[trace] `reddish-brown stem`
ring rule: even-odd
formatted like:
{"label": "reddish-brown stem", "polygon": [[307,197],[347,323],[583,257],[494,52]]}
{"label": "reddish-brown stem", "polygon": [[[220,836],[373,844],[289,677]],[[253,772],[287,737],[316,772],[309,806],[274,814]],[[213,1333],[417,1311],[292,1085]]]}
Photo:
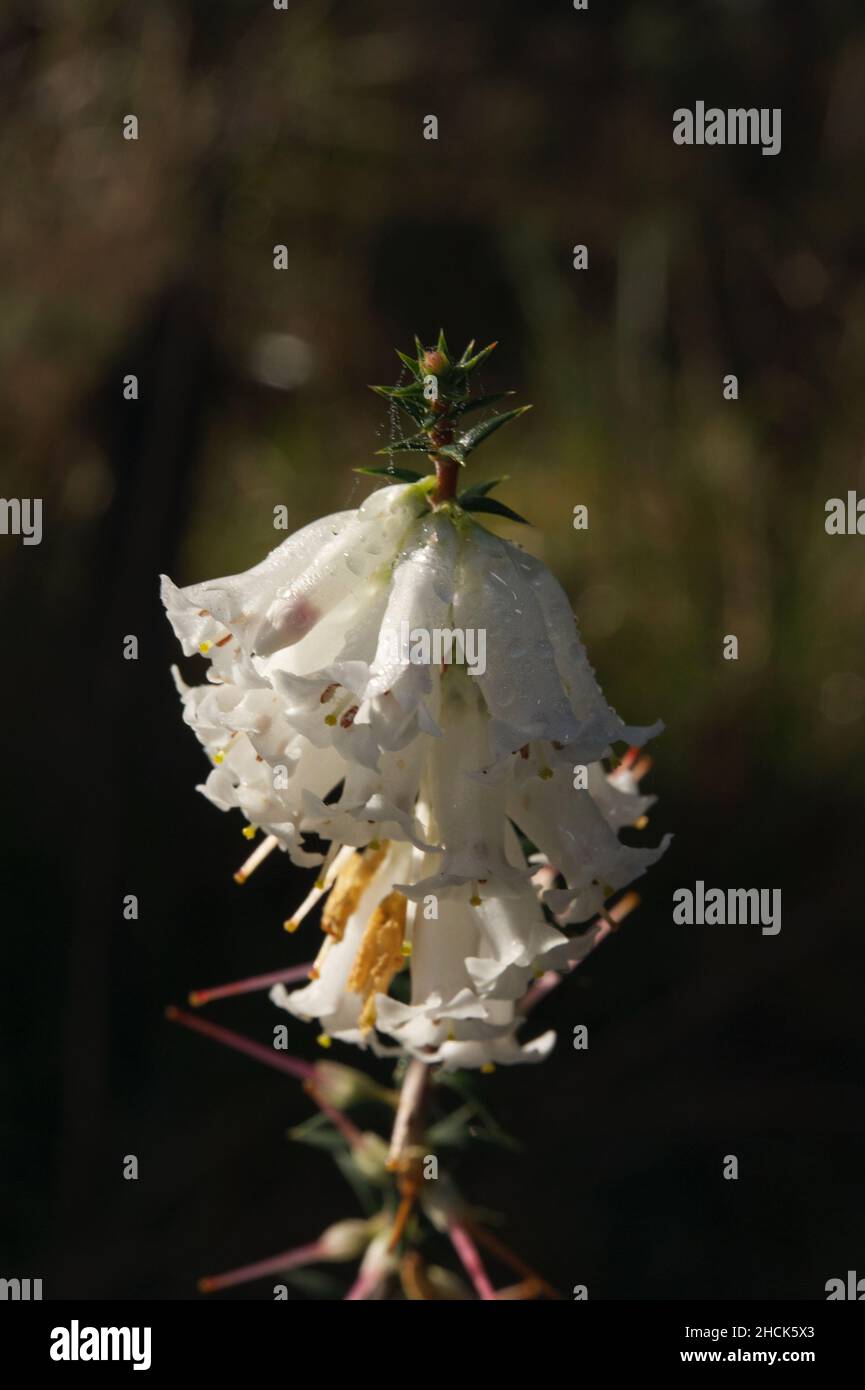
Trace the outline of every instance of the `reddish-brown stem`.
{"label": "reddish-brown stem", "polygon": [[459,465],[456,461],[434,454],[428,455],[435,464],[437,484],[432,500],[436,506],[454,499],[456,495],[459,470]]}

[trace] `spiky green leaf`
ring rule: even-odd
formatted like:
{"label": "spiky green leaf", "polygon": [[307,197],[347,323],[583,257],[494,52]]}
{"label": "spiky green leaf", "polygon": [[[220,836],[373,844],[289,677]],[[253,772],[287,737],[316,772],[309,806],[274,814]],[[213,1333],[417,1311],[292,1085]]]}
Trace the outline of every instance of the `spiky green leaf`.
{"label": "spiky green leaf", "polygon": [[349,1152],[342,1152],[333,1154],[335,1164],[339,1171],[352,1190],[364,1215],[368,1217],[373,1215],[381,1207],[381,1194],[358,1170]]}
{"label": "spiky green leaf", "polygon": [[506,391],[475,398],[457,403],[454,409],[454,414],[460,418],[470,412],[489,407],[508,397],[512,397],[516,393],[512,391]]}
{"label": "spiky green leaf", "polygon": [[473,370],[489,357],[492,352],[497,346],[497,342],[493,342],[472,357],[468,358],[464,357],[457,365],[459,369],[467,373]]}
{"label": "spiky green leaf", "polygon": [[414,398],[422,396],[422,385],[419,381],[409,385],[394,387],[374,384],[369,386],[371,390],[388,399],[399,401],[406,398]]}
{"label": "spiky green leaf", "polygon": [[[484,1136],[492,1142],[516,1152],[520,1152],[524,1146],[501,1126],[481,1100],[472,1074],[460,1071],[436,1073],[435,1083],[455,1092],[470,1106],[473,1113],[480,1121],[485,1132]],[[455,1113],[460,1114],[462,1107]]]}
{"label": "spiky green leaf", "polygon": [[531,409],[531,405],[524,405],[513,410],[500,413],[480,423],[461,436],[458,442],[463,453],[466,457],[472,452],[494,432]]}
{"label": "spiky green leaf", "polygon": [[316,1114],[289,1130],[287,1137],[292,1140],[333,1153],[346,1149],[346,1140],[324,1115]]}
{"label": "spiky green leaf", "polygon": [[466,502],[460,499],[459,504],[464,511],[473,513],[477,512],[495,515],[524,524],[531,524],[526,519],[498,500],[490,497],[477,497]]}
{"label": "spiky green leaf", "polygon": [[455,461],[461,466],[465,466],[465,455],[459,443],[450,444],[438,447],[433,450],[431,445],[431,451],[438,455],[442,455]]}
{"label": "spiky green leaf", "polygon": [[498,478],[484,481],[474,485],[462,493],[457,499],[459,505],[464,507],[466,503],[478,498],[483,498],[494,488],[500,484],[508,480],[508,474]]}
{"label": "spiky green leaf", "polygon": [[416,379],[420,381],[423,375],[419,362],[403,352],[396,350],[396,354],[402,363],[412,372]]}
{"label": "spiky green leaf", "polygon": [[423,475],[413,470],[394,467],[380,466],[382,467],[359,467],[352,470],[359,474],[384,477],[406,483],[412,483],[420,480]]}
{"label": "spiky green leaf", "polygon": [[395,441],[377,450],[376,454],[392,454],[398,452],[431,452],[433,448],[429,437],[424,431]]}

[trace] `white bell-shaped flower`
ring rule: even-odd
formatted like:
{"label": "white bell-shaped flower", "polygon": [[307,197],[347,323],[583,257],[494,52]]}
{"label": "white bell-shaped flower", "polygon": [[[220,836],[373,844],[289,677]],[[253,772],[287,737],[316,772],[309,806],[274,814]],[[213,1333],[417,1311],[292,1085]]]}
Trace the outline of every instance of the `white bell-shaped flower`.
{"label": "white bell-shaped flower", "polygon": [[[552,1033],[521,1046],[519,1001],[536,973],[566,960],[570,939],[561,928],[585,921],[664,852],[621,843],[619,829],[643,822],[651,799],[639,796],[632,755],[612,775],[603,764],[615,742],[639,747],[660,729],[626,727],[605,700],[586,657],[565,592],[541,562],[487,531],[456,505],[431,506],[431,480],[380,489],[361,506],[306,526],[246,574],[179,589],[164,579],[163,600],[186,653],[202,652],[210,663],[207,685],[190,689],[177,677],[185,714],[214,765],[202,790],[220,808],[237,807],[300,864],[322,863],[308,836],[331,842],[319,880],[296,919],[320,905],[324,942],[309,983],[298,990],[274,989],[273,1001],[335,1038],[454,1067],[540,1059],[553,1044]],[[587,770],[585,787],[573,777],[578,766]],[[546,865],[539,898],[537,863]]]}

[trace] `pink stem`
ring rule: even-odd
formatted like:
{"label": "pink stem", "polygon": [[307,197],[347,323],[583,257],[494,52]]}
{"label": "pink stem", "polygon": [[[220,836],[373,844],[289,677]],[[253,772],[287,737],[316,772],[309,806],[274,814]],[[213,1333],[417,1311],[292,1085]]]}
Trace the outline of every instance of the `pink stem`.
{"label": "pink stem", "polygon": [[207,1293],[259,1279],[271,1274],[290,1270],[325,1258],[323,1248],[320,1242],[313,1242],[278,1255],[234,1270],[221,1275],[202,1278],[198,1282],[198,1287],[201,1292]]}
{"label": "pink stem", "polygon": [[201,990],[195,990],[189,994],[189,1002],[192,1007],[199,1007],[214,1000],[264,989],[275,984],[307,979],[313,963],[309,962],[278,971],[251,977],[223,985]]}
{"label": "pink stem", "polygon": [[381,1280],[381,1270],[372,1265],[366,1269],[361,1269],[355,1281],[345,1296],[343,1301],[357,1301],[369,1299],[374,1292]]}
{"label": "pink stem", "polygon": [[168,1019],[179,1023],[192,1031],[198,1032],[271,1067],[302,1080],[314,1080],[316,1073],[314,1064],[295,1058],[280,1055],[273,1050],[200,1017],[188,1014],[170,1005],[165,1012]]}
{"label": "pink stem", "polygon": [[455,1220],[451,1220],[447,1228],[452,1243],[480,1299],[484,1301],[495,1300],[495,1292],[483,1265],[479,1252],[466,1228]]}
{"label": "pink stem", "polygon": [[602,921],[593,928],[594,936],[589,947],[585,950],[585,937],[581,941],[583,951],[579,958],[568,962],[567,974],[562,974],[551,970],[544,973],[528,990],[517,1005],[518,1012],[525,1014],[529,1012],[567,977],[613,930],[608,922]]}
{"label": "pink stem", "polygon": [[629,892],[600,917],[585,936],[579,939],[579,955],[568,962],[567,974],[550,971],[545,972],[528,990],[517,1005],[517,1012],[524,1014],[528,1013],[575,969],[602,943],[639,904],[639,896],[633,892]]}

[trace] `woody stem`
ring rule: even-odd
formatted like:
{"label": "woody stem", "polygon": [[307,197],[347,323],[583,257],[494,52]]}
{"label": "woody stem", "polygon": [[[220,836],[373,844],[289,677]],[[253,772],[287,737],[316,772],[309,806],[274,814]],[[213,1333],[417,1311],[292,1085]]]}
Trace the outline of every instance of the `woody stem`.
{"label": "woody stem", "polygon": [[435,454],[428,455],[435,465],[437,485],[433,498],[433,502],[437,505],[454,499],[456,495],[459,466],[455,461]]}
{"label": "woody stem", "polygon": [[393,1171],[398,1171],[409,1147],[417,1141],[420,1124],[420,1115],[426,1093],[430,1072],[429,1065],[415,1058],[410,1062],[404,1077],[393,1128],[387,1166]]}

